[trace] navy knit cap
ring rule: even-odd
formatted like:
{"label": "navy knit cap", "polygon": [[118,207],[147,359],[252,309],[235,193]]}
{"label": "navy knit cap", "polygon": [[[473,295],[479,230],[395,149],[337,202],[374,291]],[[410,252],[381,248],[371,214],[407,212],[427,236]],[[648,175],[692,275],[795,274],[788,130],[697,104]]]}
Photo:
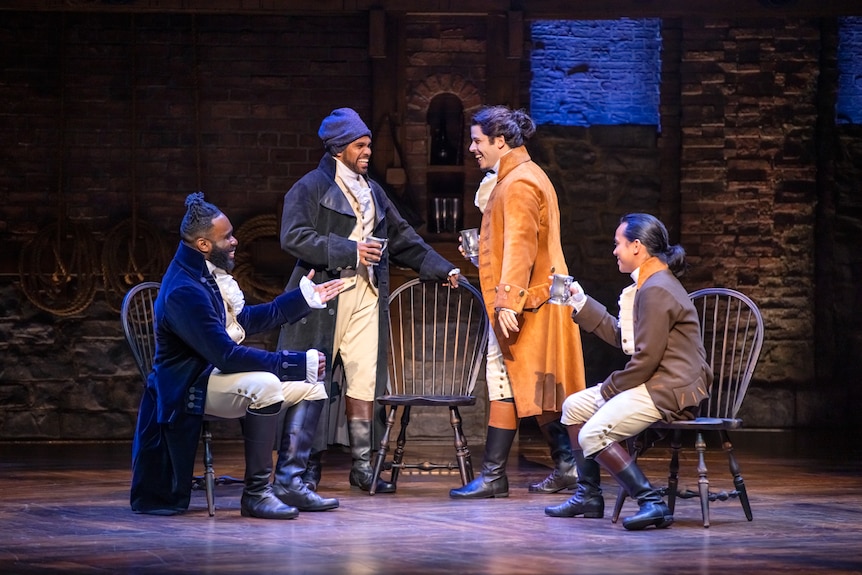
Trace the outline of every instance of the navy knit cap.
{"label": "navy knit cap", "polygon": [[318,134],[326,149],[333,153],[339,153],[350,143],[364,136],[371,136],[371,131],[352,108],[340,108],[332,111],[332,113],[322,121]]}

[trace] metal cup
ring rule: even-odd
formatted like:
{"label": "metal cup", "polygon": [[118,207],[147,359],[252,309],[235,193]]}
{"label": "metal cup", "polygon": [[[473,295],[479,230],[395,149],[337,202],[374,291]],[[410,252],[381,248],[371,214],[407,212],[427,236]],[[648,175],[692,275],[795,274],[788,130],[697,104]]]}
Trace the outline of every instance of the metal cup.
{"label": "metal cup", "polygon": [[553,274],[552,282],[550,288],[550,297],[549,302],[558,305],[564,305],[570,296],[569,288],[574,280],[572,276],[557,274]]}
{"label": "metal cup", "polygon": [[477,228],[471,228],[460,231],[461,244],[465,257],[470,258],[478,256],[479,250],[479,236]]}
{"label": "metal cup", "polygon": [[[381,238],[373,236],[368,236],[365,241],[371,241],[376,242],[381,244],[381,259],[384,251],[385,251],[388,244],[388,238]],[[369,264],[373,266],[377,266],[379,262],[373,262]]]}

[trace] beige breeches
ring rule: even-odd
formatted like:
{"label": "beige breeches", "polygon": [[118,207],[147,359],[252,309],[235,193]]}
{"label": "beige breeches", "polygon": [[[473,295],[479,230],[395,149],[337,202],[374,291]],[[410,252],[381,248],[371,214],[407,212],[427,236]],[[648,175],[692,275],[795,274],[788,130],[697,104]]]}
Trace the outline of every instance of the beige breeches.
{"label": "beige breeches", "polygon": [[600,394],[601,384],[570,395],[563,403],[561,421],[565,425],[583,424],[578,440],[585,456],[590,456],[608,447],[611,443],[625,440],[639,433],[662,418],[644,384],[643,384],[634,388],[621,392],[606,402]]}
{"label": "beige breeches", "polygon": [[327,399],[325,385],[320,382],[298,381],[280,381],[277,376],[269,372],[245,372],[225,374],[214,368],[209,378],[205,406],[205,414],[230,419],[243,417],[248,409],[260,409],[279,402],[284,402],[285,406],[293,405],[305,400]]}
{"label": "beige breeches", "polygon": [[341,293],[338,298],[336,322],[333,349],[334,356],[340,353],[344,370],[346,396],[361,401],[373,401],[375,397],[379,330],[379,296],[368,280],[365,273],[357,274],[355,287]]}
{"label": "beige breeches", "polygon": [[510,380],[505,365],[502,352],[494,332],[493,328],[489,326],[489,333],[486,357],[486,382],[489,398],[490,400],[494,401],[513,398],[513,392]]}

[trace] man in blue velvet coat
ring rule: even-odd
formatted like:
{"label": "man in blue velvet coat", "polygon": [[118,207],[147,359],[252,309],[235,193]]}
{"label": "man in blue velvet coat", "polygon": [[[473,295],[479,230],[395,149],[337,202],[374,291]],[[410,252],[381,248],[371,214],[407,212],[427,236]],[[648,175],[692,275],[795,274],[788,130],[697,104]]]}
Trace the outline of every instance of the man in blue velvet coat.
{"label": "man in blue velvet coat", "polygon": [[[231,276],[237,243],[229,219],[215,206],[205,201],[202,193],[194,193],[186,199],[187,210],[180,227],[182,241],[165,274],[154,309],[156,342],[154,364],[142,399],[133,446],[131,506],[135,512],[168,515],[184,512],[189,506],[194,460],[204,414],[230,418],[244,417],[245,486],[241,500],[242,516],[278,519],[293,519],[301,511],[321,511],[338,507],[338,499],[325,498],[308,489],[299,477],[305,470],[317,422],[327,397],[323,383],[326,358],[315,350],[270,352],[238,344],[245,336],[299,320],[314,308],[324,308],[343,286],[341,279],[314,285],[311,272],[297,289],[281,294],[268,304],[245,305],[243,294]],[[270,483],[273,450],[278,432],[281,438],[274,481]],[[281,406],[287,408],[283,429],[278,429]]]}

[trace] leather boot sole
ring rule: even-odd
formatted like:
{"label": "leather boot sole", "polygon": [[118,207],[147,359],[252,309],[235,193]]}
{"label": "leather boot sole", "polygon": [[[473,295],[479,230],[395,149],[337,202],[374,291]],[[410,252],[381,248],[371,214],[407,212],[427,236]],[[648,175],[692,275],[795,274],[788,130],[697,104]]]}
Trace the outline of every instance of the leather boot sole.
{"label": "leather boot sole", "polygon": [[[358,473],[352,470],[349,476],[349,483],[352,487],[356,487],[364,491],[369,492],[371,483],[371,473],[366,473],[361,470]],[[378,477],[375,493],[377,494],[396,493],[396,486]]]}
{"label": "leather boot sole", "polygon": [[574,490],[577,486],[578,477],[576,473],[569,473],[561,474],[555,470],[546,478],[541,482],[529,485],[528,492],[533,493],[553,494],[565,490]]}
{"label": "leather boot sole", "polygon": [[285,520],[294,519],[299,516],[299,510],[294,507],[286,505],[271,493],[261,497],[244,495],[241,499],[241,516],[265,519]]}
{"label": "leather boot sole", "polygon": [[288,506],[293,507],[302,512],[311,512],[332,510],[339,507],[339,500],[335,498],[325,498],[320,496],[314,492],[306,489],[302,490],[286,489],[274,486],[273,491],[274,495],[283,503]]}
{"label": "leather boot sole", "polygon": [[450,490],[450,497],[454,499],[478,499],[501,498],[507,498],[509,494],[508,485],[508,480],[506,476],[499,477],[486,482],[481,475],[461,488]]}
{"label": "leather boot sole", "polygon": [[666,506],[655,506],[651,512],[649,511],[625,518],[622,525],[628,530],[641,530],[651,526],[661,529],[670,526],[674,520],[673,516]]}
{"label": "leather boot sole", "polygon": [[545,512],[546,516],[555,517],[572,518],[582,516],[585,518],[600,519],[604,517],[604,509],[583,509],[583,505],[567,505],[565,502],[563,505],[552,507],[546,507]]}

